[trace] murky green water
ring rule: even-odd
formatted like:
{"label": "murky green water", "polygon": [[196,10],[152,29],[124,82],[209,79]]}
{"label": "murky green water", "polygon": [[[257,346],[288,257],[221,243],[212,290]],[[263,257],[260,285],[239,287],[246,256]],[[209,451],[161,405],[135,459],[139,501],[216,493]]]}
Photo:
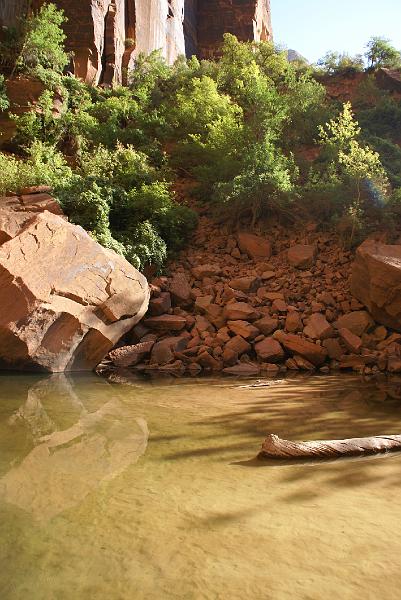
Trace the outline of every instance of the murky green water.
{"label": "murky green water", "polygon": [[373,460],[287,467],[253,467],[234,464],[254,457],[268,431],[293,439],[330,438],[401,432],[400,382],[391,383],[386,393],[374,383],[362,383],[356,378],[315,377],[307,379],[289,379],[264,388],[245,389],[243,380],[166,380],[118,385],[90,376],[72,378],[58,375],[47,378],[4,375],[0,377],[0,596],[1,600],[180,599],[273,599],[372,598],[400,599],[401,593],[401,456]]}

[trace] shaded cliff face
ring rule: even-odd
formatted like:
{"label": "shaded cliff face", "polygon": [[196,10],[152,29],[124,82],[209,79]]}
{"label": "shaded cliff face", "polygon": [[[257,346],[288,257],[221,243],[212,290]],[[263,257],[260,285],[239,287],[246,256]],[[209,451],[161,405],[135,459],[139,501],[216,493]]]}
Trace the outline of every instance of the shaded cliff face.
{"label": "shaded cliff face", "polygon": [[198,38],[197,54],[202,58],[211,58],[218,54],[223,34],[227,32],[235,35],[241,41],[264,41],[272,39],[270,0],[198,0],[197,28]]}
{"label": "shaded cliff face", "polygon": [[[68,19],[65,28],[67,39],[67,49],[73,53],[71,69],[79,77],[91,84],[103,83],[107,85],[124,81],[124,73],[133,66],[136,56],[142,52],[147,54],[158,48],[171,65],[179,55],[197,55],[203,59],[217,56],[224,32],[231,32],[241,40],[271,40],[270,0],[53,0],[55,4],[63,10]],[[0,25],[13,25],[27,12],[28,6],[35,8],[43,4],[43,0],[3,0],[0,4]]]}

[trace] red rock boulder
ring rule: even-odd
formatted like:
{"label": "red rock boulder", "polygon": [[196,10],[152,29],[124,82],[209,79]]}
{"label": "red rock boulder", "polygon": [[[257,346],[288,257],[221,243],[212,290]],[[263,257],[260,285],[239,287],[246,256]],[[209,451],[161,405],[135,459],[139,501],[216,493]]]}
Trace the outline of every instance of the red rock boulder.
{"label": "red rock boulder", "polygon": [[270,241],[260,236],[248,233],[240,233],[238,236],[238,245],[241,251],[246,254],[251,258],[255,260],[265,259],[269,259],[271,257],[272,249]]}
{"label": "red rock boulder", "polygon": [[[71,224],[61,217],[46,211],[42,213],[25,213],[29,218],[20,229],[8,230],[9,239],[0,245],[0,365],[4,368],[37,370],[52,372],[92,370],[115,345],[145,314],[149,300],[149,289],[146,279],[122,257],[112,251],[102,247],[81,228]],[[4,204],[0,214],[4,218]]]}
{"label": "red rock boulder", "polygon": [[308,245],[302,245],[301,244],[290,247],[287,254],[289,264],[294,267],[301,269],[307,269],[313,266],[315,260],[316,250],[314,246]]}
{"label": "red rock boulder", "polygon": [[321,346],[308,341],[297,335],[291,334],[287,334],[282,331],[275,331],[274,337],[287,351],[293,354],[299,355],[304,358],[315,366],[319,366],[323,365],[327,357],[327,352],[325,348]]}
{"label": "red rock boulder", "polygon": [[351,292],[357,299],[365,305],[374,319],[385,326],[401,331],[401,245],[387,245],[371,240],[367,240],[358,248],[352,270],[351,283]]}

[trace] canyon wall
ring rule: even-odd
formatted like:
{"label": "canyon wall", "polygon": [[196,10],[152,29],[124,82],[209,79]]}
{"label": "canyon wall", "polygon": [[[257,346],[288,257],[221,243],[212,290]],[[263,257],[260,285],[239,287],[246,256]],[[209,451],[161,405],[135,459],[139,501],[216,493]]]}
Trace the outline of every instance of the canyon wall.
{"label": "canyon wall", "polygon": [[202,58],[212,58],[218,53],[223,34],[227,32],[233,34],[241,41],[264,41],[272,39],[270,0],[198,0],[197,28],[198,40],[197,54]]}
{"label": "canyon wall", "polygon": [[[136,56],[142,52],[147,54],[158,48],[170,65],[180,55],[197,55],[201,58],[213,58],[218,54],[224,32],[230,32],[242,40],[267,40],[272,38],[270,11],[270,0],[53,0],[56,5],[63,9],[68,19],[65,28],[67,39],[67,48],[72,54],[71,69],[77,76],[94,85],[101,83],[108,85],[123,82],[126,71],[133,66]],[[43,0],[0,0],[0,25],[13,26],[29,10],[43,4]]]}

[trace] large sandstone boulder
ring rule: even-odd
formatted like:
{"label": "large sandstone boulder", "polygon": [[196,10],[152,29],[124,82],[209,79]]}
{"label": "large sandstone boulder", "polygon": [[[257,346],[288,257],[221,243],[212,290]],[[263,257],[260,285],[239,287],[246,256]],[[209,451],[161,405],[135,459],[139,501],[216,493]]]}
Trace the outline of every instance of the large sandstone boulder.
{"label": "large sandstone boulder", "polygon": [[[0,208],[0,233],[2,241],[0,249],[0,365],[4,368],[39,370],[50,372],[92,370],[124,334],[128,332],[145,314],[149,300],[149,289],[146,279],[122,257],[98,244],[80,227],[70,224],[62,217],[46,211],[41,213],[8,211],[4,206]],[[8,213],[8,226],[3,224]],[[13,216],[16,220],[11,228]]]}
{"label": "large sandstone boulder", "polygon": [[401,245],[387,245],[371,240],[367,240],[358,248],[352,271],[351,284],[351,292],[357,299],[365,305],[374,319],[380,323],[401,332]]}

